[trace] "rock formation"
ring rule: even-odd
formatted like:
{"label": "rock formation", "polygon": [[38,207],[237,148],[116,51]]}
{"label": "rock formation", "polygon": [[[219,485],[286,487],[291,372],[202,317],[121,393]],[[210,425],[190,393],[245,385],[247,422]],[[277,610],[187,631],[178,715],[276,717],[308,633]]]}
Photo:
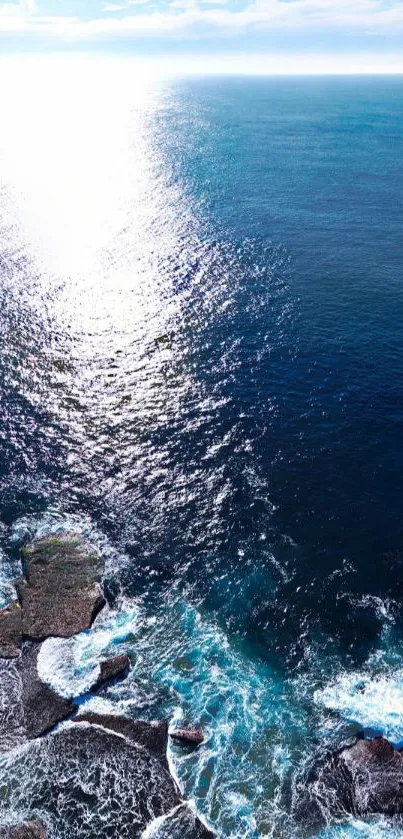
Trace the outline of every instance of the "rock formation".
{"label": "rock formation", "polygon": [[149,752],[158,756],[167,764],[166,760],[166,756],[168,733],[168,725],[164,722],[147,722],[119,716],[89,712],[81,714],[75,718],[75,723],[81,723],[85,722],[101,726],[113,732],[121,735],[131,742],[144,746]]}
{"label": "rock formation", "polygon": [[95,684],[91,687],[91,691],[96,691],[106,683],[112,680],[124,678],[128,673],[130,668],[130,658],[125,654],[117,656],[101,661],[100,666],[100,672]]}
{"label": "rock formation", "polygon": [[403,754],[395,749],[386,739],[380,737],[372,740],[358,739],[353,744],[328,755],[317,763],[297,786],[296,804],[295,809],[298,819],[314,826],[327,823],[331,819],[342,819],[348,816],[364,817],[376,814],[390,816],[403,814]]}
{"label": "rock formation", "polygon": [[155,819],[169,812],[181,803],[181,795],[169,771],[164,757],[145,746],[144,742],[136,742],[101,726],[83,722],[79,725],[71,723],[65,727],[31,743],[29,749],[16,751],[10,754],[6,768],[0,768],[0,784],[5,790],[4,806],[11,811],[19,811],[23,800],[31,802],[36,811],[45,811],[50,824],[57,834],[73,836],[77,839],[100,839],[106,837],[121,839],[133,839],[140,836],[145,827]]}
{"label": "rock formation", "polygon": [[15,658],[19,655],[22,638],[22,612],[18,602],[15,601],[0,610],[0,658]]}
{"label": "rock formation", "polygon": [[[136,839],[147,826],[164,824],[164,836],[185,839],[213,839],[212,835],[183,800],[169,769],[166,755],[168,726],[165,722],[152,723],[104,714],[82,713],[60,730],[52,731],[57,724],[76,714],[80,707],[75,702],[60,696],[38,677],[37,659],[42,640],[52,636],[69,637],[89,627],[105,602],[100,583],[103,561],[75,536],[67,534],[38,540],[23,550],[23,578],[15,582],[19,599],[0,611],[0,749],[7,756],[0,769],[1,811],[6,812],[6,819],[0,826],[0,839],[46,839],[46,830],[42,822],[34,820],[10,824],[7,814],[26,812],[27,800],[34,814],[44,812],[51,831],[81,839]],[[129,657],[125,654],[101,662],[98,676],[91,690],[96,692],[108,681],[125,677],[130,667]],[[188,728],[173,734],[194,746],[204,739],[201,730]],[[29,741],[29,748],[21,750],[13,748]]]}
{"label": "rock formation", "polygon": [[202,744],[204,740],[204,736],[203,731],[200,727],[188,727],[184,728],[173,729],[170,733],[170,736],[174,739],[183,743],[189,746],[193,746],[194,747]]}
{"label": "rock formation", "polygon": [[[72,701],[61,697],[50,687],[40,680],[38,673],[37,662],[40,644],[35,642],[24,642],[19,658],[11,661],[0,660],[0,747],[17,745],[42,735],[54,728],[57,724],[70,717],[78,710],[78,705]],[[100,673],[95,683],[90,690],[95,692],[110,680],[127,674],[130,664],[128,656],[124,655],[102,661],[100,667]]]}
{"label": "rock formation", "polygon": [[99,582],[105,566],[99,555],[93,552],[79,539],[71,535],[44,538],[23,549],[24,578],[16,583],[22,611],[22,631],[23,637],[36,640],[42,640],[51,636],[69,637],[89,627],[105,602]]}
{"label": "rock formation", "polygon": [[0,610],[0,658],[15,658],[19,655],[22,639],[43,640],[52,636],[69,637],[91,626],[94,619],[105,603],[99,580],[105,567],[101,558],[79,539],[72,534],[37,540],[22,550],[24,576],[15,582],[19,602],[15,601]]}
{"label": "rock formation", "polygon": [[46,839],[47,835],[44,825],[38,821],[34,821],[30,822],[22,822],[18,824],[8,825],[0,825],[0,839]]}

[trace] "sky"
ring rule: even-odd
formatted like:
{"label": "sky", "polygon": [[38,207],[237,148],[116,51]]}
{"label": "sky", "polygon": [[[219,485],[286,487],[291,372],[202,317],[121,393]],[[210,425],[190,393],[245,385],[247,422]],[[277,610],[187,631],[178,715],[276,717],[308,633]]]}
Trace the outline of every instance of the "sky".
{"label": "sky", "polygon": [[251,71],[286,72],[403,72],[403,0],[0,0],[0,54],[82,50],[142,56],[148,59],[164,56],[198,66],[230,68],[237,65]]}

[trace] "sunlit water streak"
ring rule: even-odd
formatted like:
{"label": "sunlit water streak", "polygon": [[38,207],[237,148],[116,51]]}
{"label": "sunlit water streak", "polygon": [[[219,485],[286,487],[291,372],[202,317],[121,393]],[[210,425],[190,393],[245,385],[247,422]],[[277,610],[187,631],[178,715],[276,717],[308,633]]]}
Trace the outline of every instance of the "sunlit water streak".
{"label": "sunlit water streak", "polygon": [[[401,464],[395,443],[402,412],[396,383],[401,375],[399,288],[395,267],[399,231],[398,142],[390,144],[401,118],[397,87],[389,86],[386,96],[364,86],[359,94],[347,87],[296,89],[294,82],[278,90],[261,80],[244,89],[240,80],[184,83],[142,79],[129,63],[82,63],[24,68],[0,94],[4,126],[0,139],[1,315],[1,599],[10,597],[9,581],[19,572],[18,547],[30,538],[50,531],[77,530],[101,549],[107,560],[107,585],[115,607],[75,641],[46,641],[39,659],[42,676],[60,690],[93,705],[136,715],[202,722],[207,744],[189,756],[172,744],[169,757],[185,793],[223,837],[284,839],[298,834],[290,816],[294,779],[324,745],[338,742],[361,725],[382,730],[397,741],[401,732],[401,528],[396,502]],[[85,694],[102,654],[117,646],[130,652],[133,667],[129,679],[92,701]],[[346,126],[360,136],[366,129],[366,171],[377,177],[379,214],[374,221],[370,179],[364,182],[354,143],[338,146]],[[394,836],[392,828],[378,820],[365,829],[361,823],[328,828],[327,837]],[[360,184],[361,227],[355,231],[350,216],[358,211],[348,183]],[[29,788],[15,797],[18,808],[29,800]],[[338,188],[345,203],[333,209]],[[384,690],[392,697],[385,715]],[[12,777],[8,758],[1,773]]]}

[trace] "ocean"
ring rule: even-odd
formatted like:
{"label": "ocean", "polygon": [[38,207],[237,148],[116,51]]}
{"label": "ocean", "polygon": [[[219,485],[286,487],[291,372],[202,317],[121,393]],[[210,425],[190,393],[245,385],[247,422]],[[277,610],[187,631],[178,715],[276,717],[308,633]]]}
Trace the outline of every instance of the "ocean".
{"label": "ocean", "polygon": [[[67,696],[83,694],[86,705],[140,717],[203,724],[207,742],[192,754],[171,743],[169,761],[183,792],[222,839],[294,839],[301,829],[293,820],[292,801],[301,773],[317,756],[359,731],[382,733],[395,743],[403,741],[403,77],[146,78],[126,60],[21,61],[1,92],[0,179],[0,601],[10,600],[21,545],[38,534],[68,530],[83,534],[106,555],[110,610],[73,641],[46,640],[41,656],[41,676]],[[129,652],[134,666],[128,679],[90,700],[84,694],[96,656],[115,647]],[[326,827],[319,839],[393,839],[400,829],[377,818],[365,823],[355,819]],[[24,776],[15,805],[27,808],[35,779]]]}

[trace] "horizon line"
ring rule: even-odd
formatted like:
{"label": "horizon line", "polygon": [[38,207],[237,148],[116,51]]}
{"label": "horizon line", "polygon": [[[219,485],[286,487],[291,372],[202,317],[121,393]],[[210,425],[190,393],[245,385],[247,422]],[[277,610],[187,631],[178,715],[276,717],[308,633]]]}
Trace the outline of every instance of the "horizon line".
{"label": "horizon line", "polygon": [[21,70],[25,63],[39,63],[51,60],[68,63],[93,62],[130,63],[148,70],[151,75],[226,76],[288,78],[313,77],[403,77],[403,61],[400,56],[392,56],[387,62],[382,55],[359,54],[347,56],[323,54],[304,55],[298,54],[226,53],[213,56],[208,53],[189,54],[156,53],[152,56],[112,48],[108,50],[90,49],[84,48],[30,50],[23,47],[1,54],[0,61],[19,63]]}

